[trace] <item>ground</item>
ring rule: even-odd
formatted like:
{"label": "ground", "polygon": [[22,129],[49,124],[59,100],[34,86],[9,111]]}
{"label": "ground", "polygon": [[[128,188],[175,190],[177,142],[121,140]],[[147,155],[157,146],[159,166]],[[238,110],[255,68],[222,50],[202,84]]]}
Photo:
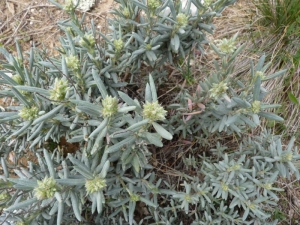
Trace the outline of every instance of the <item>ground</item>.
{"label": "ground", "polygon": [[[31,46],[35,45],[36,46],[42,45],[51,55],[55,55],[59,53],[55,50],[56,49],[60,32],[56,22],[67,18],[67,14],[46,0],[21,0],[23,1],[15,0],[1,0],[0,3],[0,13],[0,42],[4,47],[9,48],[14,52],[15,41],[19,41],[24,51],[29,50]],[[112,9],[113,5],[115,4],[113,0],[103,0],[105,1],[96,0],[94,8],[86,13],[86,21],[89,21],[93,19],[98,29],[101,30],[106,28],[108,12]],[[63,5],[63,0],[58,1]],[[82,13],[79,10],[78,13]]]}

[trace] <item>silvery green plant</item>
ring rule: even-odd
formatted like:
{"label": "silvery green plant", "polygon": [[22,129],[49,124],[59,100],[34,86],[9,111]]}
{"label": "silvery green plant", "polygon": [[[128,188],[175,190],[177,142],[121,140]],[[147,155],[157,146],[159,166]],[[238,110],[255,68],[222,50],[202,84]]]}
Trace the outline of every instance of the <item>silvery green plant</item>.
{"label": "silvery green plant", "polygon": [[[206,1],[205,3],[199,0],[177,1],[163,0],[154,0],[128,1],[118,0],[119,8],[112,12],[118,17],[111,22],[112,37],[114,41],[110,49],[110,55],[116,60],[121,60],[123,55],[130,53],[130,70],[133,74],[139,73],[142,66],[149,66],[153,69],[158,69],[167,62],[171,63],[185,57],[191,48],[197,48],[204,52],[202,45],[207,42],[205,32],[212,33],[215,28],[212,22],[212,17],[220,16],[220,12],[227,6],[234,3],[235,0]],[[197,9],[191,12],[191,8]]]}
{"label": "silvery green plant", "polygon": [[203,81],[200,81],[194,93],[192,95],[183,88],[176,98],[179,102],[174,104],[170,104],[169,107],[176,110],[176,114],[169,123],[173,125],[177,124],[173,134],[179,134],[186,138],[191,135],[195,138],[195,133],[204,134],[220,132],[225,132],[228,134],[236,133],[238,135],[250,128],[255,128],[261,124],[260,118],[264,118],[276,121],[283,121],[282,118],[267,111],[268,109],[279,107],[281,105],[264,103],[262,99],[267,95],[267,91],[264,87],[264,82],[282,75],[287,71],[282,70],[270,75],[265,74],[266,69],[271,65],[265,63],[265,55],[260,58],[256,66],[250,61],[250,72],[251,76],[250,81],[243,77],[239,78],[232,76],[235,64],[235,59],[242,50],[243,46],[236,47],[235,42],[237,35],[229,39],[217,40],[217,45],[210,44],[213,49],[220,57],[220,62],[215,61],[215,71]]}
{"label": "silvery green plant", "polygon": [[[17,43],[16,47],[18,55],[14,56],[4,49],[0,49],[6,60],[1,63],[1,95],[14,100],[16,104],[1,108],[0,116],[1,128],[1,166],[3,170],[0,183],[0,205],[2,212],[0,220],[7,224],[131,224],[269,224],[277,224],[269,220],[271,209],[278,202],[276,182],[279,176],[289,177],[294,173],[299,176],[294,164],[299,158],[293,145],[293,139],[287,147],[282,146],[280,138],[265,131],[259,135],[243,139],[244,135],[260,124],[260,117],[276,120],[283,119],[264,110],[279,106],[262,103],[267,91],[262,87],[262,82],[280,75],[285,71],[280,71],[272,75],[265,74],[264,57],[259,60],[256,66],[250,64],[252,79],[240,80],[230,76],[234,70],[234,60],[243,48],[235,45],[235,38],[217,41],[212,47],[221,58],[221,63],[215,62],[216,70],[197,86],[196,94],[190,94],[188,90],[181,91],[169,107],[169,113],[157,95],[157,78],[150,74],[146,82],[137,84],[144,87],[144,97],[132,95],[121,78],[128,69],[134,75],[142,69],[142,65],[151,66],[153,74],[160,74],[155,68],[184,57],[195,46],[201,49],[201,44],[206,42],[204,31],[212,33],[211,19],[219,14],[226,6],[236,1],[206,1],[190,0],[185,6],[179,1],[120,1],[120,8],[114,11],[117,17],[110,21],[111,32],[105,35],[96,30],[92,21],[90,29],[83,26],[83,21],[76,16],[74,3],[70,0],[63,6],[52,0],[50,1],[70,14],[70,19],[59,23],[65,35],[61,37],[60,57],[53,58],[34,47],[25,55]],[[183,138],[205,145],[205,140],[214,135],[221,137],[224,133],[241,136],[235,149],[230,149],[220,142],[210,145],[209,155],[194,155],[184,160],[186,166],[197,170],[196,175],[182,174],[179,186],[157,176],[154,168],[149,162],[152,148],[162,148],[165,142]],[[66,154],[59,144],[62,137],[79,148],[75,152]],[[33,162],[28,162],[28,166],[18,165],[19,160],[28,149],[35,154]],[[197,8],[196,14],[189,14],[192,5]],[[175,110],[171,117],[170,110]]]}

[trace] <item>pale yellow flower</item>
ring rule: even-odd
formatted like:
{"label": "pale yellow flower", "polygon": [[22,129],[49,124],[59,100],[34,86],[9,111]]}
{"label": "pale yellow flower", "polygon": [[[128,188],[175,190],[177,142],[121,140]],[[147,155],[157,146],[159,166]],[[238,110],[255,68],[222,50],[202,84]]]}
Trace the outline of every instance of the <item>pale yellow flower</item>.
{"label": "pale yellow flower", "polygon": [[178,22],[179,27],[185,27],[188,23],[188,19],[187,15],[186,15],[183,13],[179,13],[176,18],[177,20],[177,24]]}
{"label": "pale yellow flower", "polygon": [[144,104],[143,115],[145,119],[149,119],[151,123],[152,122],[159,120],[164,120],[167,113],[167,111],[157,102],[159,101],[154,101],[156,102],[146,102],[148,103]]}
{"label": "pale yellow flower", "polygon": [[56,181],[51,177],[46,177],[41,181],[37,181],[38,185],[34,190],[35,194],[34,194],[37,199],[41,200],[45,199],[52,198],[57,190],[58,190],[58,186]]}
{"label": "pale yellow flower", "polygon": [[67,92],[69,88],[68,85],[68,81],[61,79],[60,80],[56,78],[54,84],[53,90],[50,90],[50,99],[54,101],[63,101],[65,98],[66,92]]}
{"label": "pale yellow flower", "polygon": [[25,107],[20,110],[19,115],[22,118],[27,121],[33,120],[38,117],[39,109],[38,107],[34,106],[30,107]]}
{"label": "pale yellow flower", "polygon": [[260,112],[261,108],[261,102],[256,100],[257,101],[253,101],[252,104],[252,112],[257,114],[258,113]]}
{"label": "pale yellow flower", "polygon": [[107,96],[102,100],[102,104],[103,108],[102,111],[102,116],[105,117],[111,117],[117,113],[118,109],[118,101],[115,97]]}
{"label": "pale yellow flower", "polygon": [[210,94],[210,98],[211,97],[215,99],[219,97],[221,95],[225,93],[228,88],[227,83],[226,83],[223,81],[219,82],[221,83],[215,83],[213,84],[211,89],[209,90]]}
{"label": "pale yellow flower", "polygon": [[122,50],[124,46],[124,41],[123,43],[122,39],[116,39],[118,40],[114,40],[114,44],[115,50],[117,53],[120,53]]}
{"label": "pale yellow flower", "polygon": [[86,180],[85,187],[88,194],[94,193],[95,192],[100,191],[104,188],[106,187],[106,180],[101,178],[97,176],[97,177],[93,178],[95,179],[90,180]]}

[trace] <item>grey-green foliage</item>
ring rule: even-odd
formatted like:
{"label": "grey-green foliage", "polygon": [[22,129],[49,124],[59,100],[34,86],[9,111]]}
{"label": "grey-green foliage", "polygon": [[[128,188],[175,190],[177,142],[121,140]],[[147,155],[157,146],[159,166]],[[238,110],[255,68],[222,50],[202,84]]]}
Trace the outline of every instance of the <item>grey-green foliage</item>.
{"label": "grey-green foliage", "polygon": [[190,135],[205,133],[225,132],[229,134],[234,133],[240,135],[246,130],[250,128],[254,128],[260,125],[260,117],[283,122],[282,118],[274,114],[267,112],[267,109],[279,107],[281,105],[264,103],[263,100],[267,93],[263,86],[263,82],[277,77],[285,73],[286,70],[279,71],[273,74],[268,76],[264,73],[269,64],[265,65],[265,55],[260,58],[256,66],[251,62],[250,66],[251,76],[249,82],[249,77],[243,77],[239,78],[231,76],[233,72],[235,64],[234,60],[242,50],[243,45],[236,49],[234,45],[236,36],[228,40],[220,40],[218,44],[219,48],[213,44],[210,45],[220,57],[220,64],[215,60],[215,71],[203,81],[201,81],[193,94],[189,94],[183,89],[176,98],[180,103],[171,104],[169,107],[176,110],[176,116],[172,117],[169,122],[170,126],[176,124],[173,134],[181,134],[185,138]]}
{"label": "grey-green foliage", "polygon": [[[266,76],[263,56],[255,66],[250,64],[252,79],[242,81],[230,76],[234,69],[234,60],[243,48],[235,49],[234,37],[211,46],[221,58],[220,66],[216,61],[216,70],[200,83],[194,95],[183,89],[168,107],[177,111],[171,117],[158,102],[156,78],[150,75],[147,82],[137,84],[145,87],[144,98],[138,99],[132,95],[120,78],[128,68],[133,77],[144,66],[150,65],[157,76],[164,76],[155,69],[183,57],[195,46],[201,48],[201,44],[206,42],[204,31],[212,32],[211,18],[219,14],[224,7],[236,1],[207,1],[203,4],[197,0],[188,1],[188,7],[183,7],[179,1],[120,1],[120,8],[114,11],[117,17],[110,21],[111,32],[107,35],[97,32],[92,21],[90,29],[84,27],[74,12],[74,5],[63,6],[51,1],[68,12],[71,19],[59,23],[66,36],[61,37],[60,58],[49,58],[45,53],[33,47],[28,54],[24,54],[17,43],[18,56],[14,57],[4,49],[0,49],[5,58],[1,72],[3,89],[0,94],[14,99],[19,103],[1,109],[0,115],[1,129],[1,164],[2,168],[0,204],[3,211],[0,220],[8,224],[72,224],[76,223],[115,224],[233,224],[277,224],[267,220],[277,199],[276,181],[279,175],[289,177],[292,173],[299,174],[293,163],[298,157],[292,142],[284,149],[279,136],[274,136],[265,131],[259,136],[243,138],[252,129],[260,124],[260,117],[282,120],[277,116],[264,111],[268,108],[276,106],[262,103],[266,92],[261,81],[277,77],[285,71]],[[151,154],[149,147],[163,147],[164,139],[171,140],[179,137],[200,142],[217,133],[222,137],[224,133],[240,135],[234,150],[219,142],[210,145],[209,156],[194,155],[184,160],[186,167],[192,166],[197,171],[195,176],[182,173],[182,185],[178,186],[157,177],[149,161]],[[75,153],[64,155],[60,146],[48,147],[54,143],[59,143],[63,136],[69,143],[79,143],[79,148]],[[28,162],[28,168],[17,166],[17,161],[28,148],[35,153],[34,162]],[[198,10],[196,15],[189,15],[189,9],[192,2]],[[7,163],[8,158],[16,160],[13,165]],[[12,171],[18,176],[12,178]],[[102,42],[96,41],[100,35]]]}

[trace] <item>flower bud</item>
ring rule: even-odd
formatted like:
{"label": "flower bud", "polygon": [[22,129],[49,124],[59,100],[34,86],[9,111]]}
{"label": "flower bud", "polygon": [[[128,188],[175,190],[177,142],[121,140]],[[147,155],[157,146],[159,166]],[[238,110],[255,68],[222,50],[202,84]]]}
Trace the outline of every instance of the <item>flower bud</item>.
{"label": "flower bud", "polygon": [[148,5],[149,9],[154,10],[156,10],[160,5],[161,4],[159,0],[148,0]]}
{"label": "flower bud", "polygon": [[228,88],[227,83],[226,84],[223,80],[222,82],[216,84],[215,82],[212,86],[213,87],[209,90],[210,94],[210,98],[211,97],[215,99],[219,97],[221,95],[225,93]]}
{"label": "flower bud", "polygon": [[118,101],[115,97],[107,96],[102,100],[103,109],[102,110],[102,116],[105,117],[111,117],[115,114],[117,113],[118,109]]}
{"label": "flower bud", "polygon": [[19,85],[23,85],[24,83],[24,82],[21,76],[19,75],[16,75],[12,76],[12,79],[18,83]]}
{"label": "flower bud", "polygon": [[26,225],[28,224],[22,221],[18,221],[17,223],[16,221],[16,225]]}
{"label": "flower bud", "polygon": [[190,195],[188,194],[187,193],[184,197],[185,201],[190,202],[192,201],[192,199]]}
{"label": "flower bud", "polygon": [[120,53],[122,50],[124,46],[124,41],[123,43],[122,39],[117,39],[119,40],[114,40],[114,44],[115,50],[117,53]]}
{"label": "flower bud", "polygon": [[33,120],[38,117],[39,109],[38,107],[34,106],[30,107],[25,107],[20,110],[19,115],[22,118],[27,121]]}
{"label": "flower bud", "polygon": [[229,54],[234,52],[236,48],[236,44],[235,40],[231,38],[232,39],[227,39],[225,38],[221,40],[217,40],[217,46],[221,52],[225,54]]}
{"label": "flower bud", "polygon": [[122,12],[125,17],[128,18],[130,17],[130,12],[128,8],[126,7],[125,7]]}
{"label": "flower bud", "polygon": [[281,156],[281,162],[288,162],[292,161],[293,157],[293,154],[290,152],[282,155]]}
{"label": "flower bud", "polygon": [[269,190],[273,189],[272,188],[272,184],[271,183],[267,183],[263,185],[263,188]]}
{"label": "flower bud", "polygon": [[79,41],[79,43],[82,47],[86,47],[86,48],[90,47],[94,47],[95,44],[95,40],[93,35],[91,34],[85,34],[84,37],[87,41],[87,43],[82,37]]}
{"label": "flower bud", "polygon": [[85,187],[88,194],[89,194],[100,191],[104,188],[106,187],[106,180],[101,178],[97,176],[98,177],[96,177],[92,180],[87,180],[85,184]]}
{"label": "flower bud", "polygon": [[264,72],[260,71],[256,71],[255,76],[255,78],[260,77],[261,81],[262,80],[266,77],[265,76]]}
{"label": "flower bud", "polygon": [[53,90],[50,90],[50,99],[54,101],[61,101],[65,99],[66,92],[67,92],[69,88],[68,87],[68,81],[61,79],[60,80],[56,78],[55,79]]}
{"label": "flower bud", "polygon": [[1,204],[6,201],[10,198],[10,195],[6,192],[2,192],[0,195],[0,204]]}
{"label": "flower bud", "polygon": [[72,12],[73,10],[74,12],[75,6],[72,0],[66,0],[65,3],[64,8],[63,9],[68,13]]}
{"label": "flower bud", "polygon": [[204,0],[203,3],[204,6],[208,7],[212,2],[212,0]]}
{"label": "flower bud", "polygon": [[159,120],[164,120],[167,113],[164,109],[158,102],[159,101],[154,101],[156,102],[146,102],[146,104],[144,104],[143,115],[145,119],[149,119],[151,123],[152,122]]}
{"label": "flower bud", "polygon": [[146,46],[146,50],[149,51],[153,48],[152,47],[151,44],[147,44]]}
{"label": "flower bud", "polygon": [[178,22],[179,27],[185,27],[188,23],[188,17],[183,13],[179,13],[176,18],[177,20],[177,24]]}
{"label": "flower bud", "polygon": [[257,101],[253,101],[252,104],[252,108],[251,108],[253,113],[257,113],[256,114],[260,112],[261,108],[261,102],[256,100]]}
{"label": "flower bud", "polygon": [[78,70],[80,67],[80,63],[78,58],[76,57],[78,56],[71,55],[68,57],[66,57],[66,63],[68,67],[69,68],[73,70]]}
{"label": "flower bud", "polygon": [[41,181],[37,180],[38,186],[34,189],[35,195],[35,197],[40,200],[52,198],[57,190],[58,190],[58,186],[56,181],[51,177],[50,178],[46,177]]}
{"label": "flower bud", "polygon": [[136,202],[140,200],[140,196],[135,194],[131,194],[130,196],[130,200],[134,202]]}
{"label": "flower bud", "polygon": [[223,191],[228,191],[229,189],[228,185],[226,183],[222,182],[221,183],[221,187]]}

